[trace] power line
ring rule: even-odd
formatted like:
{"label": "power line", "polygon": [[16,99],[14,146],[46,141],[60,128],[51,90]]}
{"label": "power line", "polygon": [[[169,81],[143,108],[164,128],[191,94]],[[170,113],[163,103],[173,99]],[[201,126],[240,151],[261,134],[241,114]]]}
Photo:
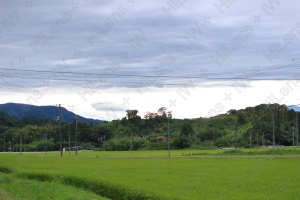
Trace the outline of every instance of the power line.
{"label": "power line", "polygon": [[[219,81],[216,83],[205,83],[201,84],[197,83],[193,83],[193,86],[211,87],[222,86],[230,81],[236,80],[247,81],[277,81],[300,80],[296,77],[282,78],[258,78],[250,77],[257,75],[265,73],[271,71],[273,72],[277,70],[296,68],[299,68],[293,60],[291,63],[284,64],[280,64],[261,69],[254,71],[248,72],[241,75],[229,77],[218,77],[198,76],[182,76],[160,75],[150,75],[128,74],[106,73],[93,73],[73,72],[69,72],[42,70],[11,69],[5,68],[0,68],[0,70],[10,70],[26,72],[45,73],[54,73],[76,75],[85,75],[89,76],[93,75],[104,76],[111,76],[109,77],[103,77],[104,79],[89,79],[60,78],[52,77],[42,77],[21,75],[1,74],[0,73],[0,77],[8,77],[24,79],[52,80],[58,81],[81,82],[99,82],[107,84],[129,84],[142,86],[145,85],[142,80],[132,81],[112,81],[112,78],[130,77],[151,78],[155,78],[155,82],[152,80],[146,80],[150,85],[155,86],[181,86],[185,84],[181,83],[164,83],[158,81],[166,81],[166,79],[157,80],[158,78],[187,79],[202,79],[203,81],[208,80],[212,80]],[[103,80],[108,78],[110,80]]]}
{"label": "power line", "polygon": [[[293,61],[297,59],[294,59],[291,63],[287,64],[279,64],[262,69],[259,69],[255,71],[252,70],[250,73],[245,73],[239,77],[244,80],[254,80],[256,79],[251,79],[250,76],[256,75],[267,72],[272,71],[279,70],[283,69],[290,68],[292,67],[289,67],[296,63]],[[291,78],[285,79],[261,79],[264,80],[296,80],[298,79],[295,77]],[[216,84],[212,84],[208,85],[211,87],[214,86],[218,86],[220,83]],[[300,66],[298,66],[294,68],[298,68]]]}
{"label": "power line", "polygon": [[[225,79],[240,79],[244,77],[208,77],[201,75],[203,76],[181,76],[161,75],[151,75],[131,74],[127,74],[107,73],[97,73],[77,72],[71,72],[65,71],[67,72],[60,71],[42,70],[22,69],[2,68],[0,68],[0,70],[15,71],[27,72],[46,73],[64,74],[79,75],[83,75],[92,76],[90,75],[99,76],[106,76],[127,77],[147,77],[151,78],[155,77],[166,78],[177,78],[179,79],[184,78],[184,79],[188,78],[199,79],[197,78],[206,79],[222,80]],[[289,68],[295,64],[294,59],[291,63],[287,64],[279,64],[262,69],[254,71],[256,72],[248,73],[248,75],[254,75],[272,70],[272,71],[287,68]],[[60,80],[65,80],[63,79],[57,79]],[[0,76],[4,76],[5,75],[0,75]],[[83,81],[85,80],[81,80],[79,81]],[[295,67],[298,68],[298,67],[299,66]]]}
{"label": "power line", "polygon": [[16,69],[0,68],[0,69],[1,70],[10,70],[27,72],[31,72],[46,73],[66,74],[79,75],[85,75],[104,76],[108,76],[125,77],[152,77],[171,78],[205,78],[205,76],[180,76],[162,75],[149,75],[131,74],[125,74],[107,73],[92,73],[74,72],[66,72],[58,71],[54,71],[30,70]]}
{"label": "power line", "polygon": [[[80,79],[60,78],[39,77],[26,76],[6,75],[0,75],[0,77],[9,77],[25,79],[29,79],[48,80],[67,81],[74,82],[91,82],[89,81],[97,82],[102,80],[88,79]],[[297,78],[292,77],[294,78],[247,78],[246,80],[251,81],[281,81],[296,80],[300,80]],[[238,77],[206,77],[208,78],[203,78],[203,80],[220,80],[220,81],[224,80],[228,81],[233,80],[245,80],[245,79],[246,78]],[[140,83],[142,82],[122,81],[111,81],[106,80],[101,83],[112,84],[127,84],[144,85]],[[185,84],[183,83],[166,83],[154,82],[148,85],[150,85],[156,86],[154,85],[174,86],[181,86]],[[210,87],[223,85],[221,84],[225,82],[211,84],[210,85],[192,84],[195,86],[203,86]],[[187,79],[192,79],[194,78],[188,77],[184,77]]]}

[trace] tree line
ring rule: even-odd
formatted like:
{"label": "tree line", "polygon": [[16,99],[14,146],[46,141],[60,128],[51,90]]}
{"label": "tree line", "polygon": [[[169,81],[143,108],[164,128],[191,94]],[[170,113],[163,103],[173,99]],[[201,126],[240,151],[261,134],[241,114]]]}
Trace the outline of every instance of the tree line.
{"label": "tree line", "polygon": [[[224,114],[208,118],[184,119],[176,119],[172,118],[172,112],[163,107],[158,109],[156,113],[148,112],[143,116],[140,116],[138,110],[127,110],[126,115],[121,119],[95,124],[88,124],[74,120],[71,124],[62,123],[62,143],[63,147],[68,148],[69,142],[69,129],[71,146],[75,146],[75,133],[77,129],[77,136],[78,146],[82,146],[84,149],[103,150],[126,150],[167,149],[168,126],[171,134],[171,149],[178,149],[190,148],[197,149],[208,149],[224,147],[238,147],[242,148],[247,147],[258,147],[272,145],[273,135],[273,113],[274,115],[275,141],[277,145],[291,146],[296,143],[296,111],[288,109],[286,105],[272,104],[263,104],[256,106],[238,110],[233,109]],[[0,148],[4,151],[19,151],[20,137],[20,133],[22,136],[22,145],[23,151],[59,151],[60,143],[60,126],[58,121],[32,118],[19,119],[16,123],[12,123],[12,116],[0,111]]]}

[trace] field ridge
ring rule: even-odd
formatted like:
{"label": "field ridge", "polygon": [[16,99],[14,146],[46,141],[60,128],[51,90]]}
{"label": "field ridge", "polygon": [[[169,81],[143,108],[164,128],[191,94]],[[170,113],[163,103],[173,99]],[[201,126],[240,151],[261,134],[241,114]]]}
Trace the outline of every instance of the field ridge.
{"label": "field ridge", "polygon": [[[16,172],[17,177],[22,179],[35,180],[43,182],[58,181],[63,184],[82,189],[88,191],[92,192],[100,196],[114,200],[124,200],[122,199],[131,200],[154,200],[167,199],[156,195],[143,193],[134,189],[127,188],[107,183],[102,181],[96,180],[87,180],[82,178],[70,176],[60,175],[54,174],[50,174],[31,172]],[[14,172],[11,168],[0,166],[0,173],[10,174]]]}

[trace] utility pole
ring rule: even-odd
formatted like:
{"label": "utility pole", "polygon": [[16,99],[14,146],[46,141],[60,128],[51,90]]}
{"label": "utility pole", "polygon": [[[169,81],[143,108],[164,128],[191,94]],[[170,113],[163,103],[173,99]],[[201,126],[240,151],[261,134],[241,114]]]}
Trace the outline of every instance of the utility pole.
{"label": "utility pole", "polygon": [[272,116],[272,122],[273,136],[273,148],[275,148],[275,131],[274,118],[274,108],[271,108]]}
{"label": "utility pole", "polygon": [[46,132],[46,150],[45,154],[47,155],[47,148],[48,150],[47,145],[48,147],[47,142],[47,130]]}
{"label": "utility pole", "polygon": [[103,139],[104,137],[103,144],[103,151],[106,151],[105,146],[105,138],[106,136],[104,134]]}
{"label": "utility pole", "polygon": [[75,141],[76,145],[76,157],[78,154],[78,150],[77,137],[77,126],[78,116],[75,116],[75,125],[76,123],[75,131],[76,143]]}
{"label": "utility pole", "polygon": [[10,147],[9,148],[11,154],[11,141],[9,141],[9,143]]}
{"label": "utility pole", "polygon": [[237,144],[237,122],[236,120],[235,127],[235,151],[237,147],[236,148]]}
{"label": "utility pole", "polygon": [[62,127],[61,122],[62,118],[61,109],[61,104],[59,104],[59,117],[60,131],[60,156],[62,157],[63,156],[62,145]]}
{"label": "utility pole", "polygon": [[5,141],[6,143],[6,136],[4,136],[4,146],[3,151],[4,153],[6,149],[5,145],[6,147]]}
{"label": "utility pole", "polygon": [[295,129],[296,128],[292,127],[293,135],[293,139],[292,137],[293,143],[293,149],[294,147],[294,142],[295,138],[294,140]]}
{"label": "utility pole", "polygon": [[252,147],[252,137],[251,132],[249,132],[249,136],[250,144],[250,150]]}
{"label": "utility pole", "polygon": [[256,131],[256,135],[257,143],[257,149],[258,147],[258,131]]}
{"label": "utility pole", "polygon": [[172,115],[170,114],[172,113],[168,113],[168,117],[167,115],[168,119],[168,156],[170,159],[170,129],[169,122]]}
{"label": "utility pole", "polygon": [[133,144],[133,140],[132,131],[131,133],[131,154],[132,156]]}
{"label": "utility pole", "polygon": [[298,132],[298,113],[296,110],[296,138],[297,152],[298,150],[299,145]]}
{"label": "utility pole", "polygon": [[69,158],[70,156],[70,147],[71,149],[70,140],[70,124],[68,124],[68,132],[69,146]]}
{"label": "utility pole", "polygon": [[22,135],[21,130],[19,134],[20,140],[20,155],[22,155]]}

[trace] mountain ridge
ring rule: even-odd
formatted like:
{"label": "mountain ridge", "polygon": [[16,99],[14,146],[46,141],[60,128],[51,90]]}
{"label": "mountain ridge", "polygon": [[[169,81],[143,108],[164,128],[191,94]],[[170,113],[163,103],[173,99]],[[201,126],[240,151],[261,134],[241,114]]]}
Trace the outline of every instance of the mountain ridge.
{"label": "mountain ridge", "polygon": [[[45,105],[47,106],[39,106],[27,104],[15,103],[9,102],[11,103],[0,104],[0,111],[18,118],[30,118],[45,119],[54,120],[58,118],[59,114],[59,108],[55,106]],[[79,121],[89,124],[89,123],[96,124],[103,122],[102,120],[87,118],[83,117],[72,112],[63,107],[61,107],[61,109],[62,121],[66,123],[72,123],[74,120],[76,115],[77,116]]]}
{"label": "mountain ridge", "polygon": [[300,107],[297,105],[290,105],[286,107],[291,110],[292,109],[298,112],[300,112]]}

